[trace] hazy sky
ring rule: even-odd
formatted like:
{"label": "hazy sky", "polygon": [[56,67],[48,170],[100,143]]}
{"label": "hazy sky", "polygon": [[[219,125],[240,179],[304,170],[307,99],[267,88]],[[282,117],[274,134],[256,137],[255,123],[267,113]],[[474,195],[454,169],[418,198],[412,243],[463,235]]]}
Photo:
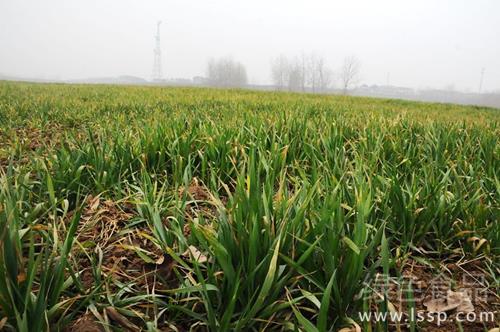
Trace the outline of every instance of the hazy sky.
{"label": "hazy sky", "polygon": [[265,0],[236,1],[232,0],[200,1],[184,0],[145,0],[141,1],[117,0],[0,0],[0,74],[59,79],[130,75],[151,79],[156,20],[161,20],[163,77],[191,77],[204,74],[207,61],[210,57],[230,56],[246,65],[250,82],[264,84],[270,81],[270,60],[280,54],[291,56],[310,51],[323,56],[333,69],[338,68],[345,56],[356,55],[362,63],[362,82],[368,84],[385,84],[389,73],[389,83],[394,85],[441,88],[453,85],[456,89],[478,91],[481,68],[485,68],[483,90],[500,90],[500,0],[379,0],[375,1]]}

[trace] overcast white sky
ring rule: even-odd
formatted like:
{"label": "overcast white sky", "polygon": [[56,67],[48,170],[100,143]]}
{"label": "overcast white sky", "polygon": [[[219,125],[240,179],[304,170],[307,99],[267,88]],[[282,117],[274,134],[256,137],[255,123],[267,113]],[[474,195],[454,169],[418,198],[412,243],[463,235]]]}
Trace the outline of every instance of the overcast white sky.
{"label": "overcast white sky", "polygon": [[376,1],[265,0],[198,0],[136,0],[0,0],[0,74],[59,79],[130,75],[151,79],[155,27],[157,19],[163,21],[161,28],[163,73],[165,77],[191,77],[204,74],[207,61],[210,57],[230,56],[246,65],[250,82],[262,84],[270,82],[270,59],[280,54],[292,56],[305,52],[313,52],[323,56],[332,68],[338,68],[345,56],[356,55],[362,63],[362,82],[368,84],[385,84],[390,72],[390,84],[413,87],[432,87],[441,88],[452,85],[461,90],[478,91],[481,68],[485,68],[483,90],[500,90],[500,0],[380,0]]}

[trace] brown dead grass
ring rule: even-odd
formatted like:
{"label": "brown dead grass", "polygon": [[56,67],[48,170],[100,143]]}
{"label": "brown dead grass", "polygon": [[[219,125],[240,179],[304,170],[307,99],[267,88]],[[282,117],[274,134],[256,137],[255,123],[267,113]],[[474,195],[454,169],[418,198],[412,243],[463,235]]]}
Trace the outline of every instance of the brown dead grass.
{"label": "brown dead grass", "polygon": [[[178,195],[181,197],[186,196],[186,200],[185,219],[189,221],[201,217],[204,219],[209,221],[217,217],[217,209],[214,203],[214,197],[206,186],[204,186],[195,176],[188,187],[181,186],[178,190]],[[191,230],[188,222],[186,223],[183,230],[185,237],[189,237]]]}
{"label": "brown dead grass", "polygon": [[[91,292],[95,287],[96,281],[92,271],[92,263],[80,248],[84,248],[88,255],[96,257],[102,252],[101,278],[108,280],[109,291],[113,292],[117,290],[116,282],[131,285],[136,295],[143,294],[150,294],[153,289],[157,293],[178,287],[180,282],[173,270],[177,268],[182,274],[182,269],[171,256],[161,250],[152,240],[154,236],[150,229],[142,223],[137,226],[130,227],[130,223],[134,221],[135,216],[133,208],[127,204],[104,199],[99,196],[90,196],[86,199],[77,233],[77,239],[81,246],[73,248],[77,258],[75,270],[81,271],[80,279],[86,292]],[[147,315],[148,303],[138,303],[134,306],[134,310],[139,316],[150,320]],[[105,313],[114,317],[108,317],[116,323],[118,315],[113,311]],[[92,324],[86,316],[77,326]],[[180,256],[188,262],[192,259],[189,253]],[[206,257],[199,253],[194,257],[200,261]],[[148,261],[139,255],[139,251],[148,257]],[[131,322],[140,325],[140,320],[131,319]],[[119,321],[117,325],[124,325]]]}
{"label": "brown dead grass", "polygon": [[[105,277],[111,277],[114,281],[127,282],[134,281],[143,287],[146,282],[154,282],[151,277],[154,270],[160,270],[165,266],[151,262],[165,261],[164,254],[158,246],[151,241],[153,235],[149,227],[132,227],[128,226],[134,216],[131,206],[124,204],[120,205],[110,200],[104,200],[99,197],[88,196],[87,205],[82,214],[81,221],[78,231],[78,241],[85,247],[94,250],[102,250],[102,271]],[[89,260],[82,255],[78,263],[83,270],[81,277],[84,286],[91,288],[94,281]],[[137,253],[140,252],[152,261],[146,261]],[[169,272],[163,275],[168,276]]]}
{"label": "brown dead grass", "polygon": [[[0,146],[7,148],[3,151],[0,150],[0,170],[5,171],[10,162],[15,166],[21,166],[28,165],[31,161],[33,156],[40,157],[47,157],[50,150],[56,148],[62,144],[65,132],[64,128],[58,125],[53,125],[43,129],[35,127],[21,127],[9,130],[9,132],[6,131],[0,132]],[[8,156],[10,149],[15,145],[17,145],[16,150],[18,149],[21,153],[15,157]]]}
{"label": "brown dead grass", "polygon": [[103,332],[104,330],[101,324],[97,321],[95,319],[90,313],[86,313],[75,320],[66,330],[68,332]]}
{"label": "brown dead grass", "polygon": [[[159,293],[179,286],[178,274],[184,274],[183,269],[171,256],[163,252],[152,240],[155,236],[147,225],[143,224],[130,227],[136,216],[133,207],[125,203],[117,202],[97,196],[89,196],[86,200],[77,234],[78,241],[87,253],[95,257],[102,251],[102,277],[112,281],[127,284],[133,283],[133,289],[139,294],[150,294],[152,290]],[[217,212],[213,201],[213,197],[207,188],[194,179],[188,188],[179,188],[179,195],[187,195],[185,215],[187,221],[202,215],[205,220],[215,218]],[[91,262],[85,254],[81,251],[78,257],[76,270],[81,271],[80,278],[85,289],[89,292],[96,286]],[[192,246],[179,256],[188,264],[194,259],[201,263],[207,262],[210,258]],[[145,303],[134,306],[134,311],[145,318],[149,304]],[[185,236],[189,237],[191,231],[187,222],[183,230]],[[140,251],[151,260],[146,262],[137,252]],[[116,291],[117,287],[112,282],[109,286],[111,291]],[[169,326],[164,326],[165,331],[171,330]],[[167,229],[169,222],[165,222]]]}

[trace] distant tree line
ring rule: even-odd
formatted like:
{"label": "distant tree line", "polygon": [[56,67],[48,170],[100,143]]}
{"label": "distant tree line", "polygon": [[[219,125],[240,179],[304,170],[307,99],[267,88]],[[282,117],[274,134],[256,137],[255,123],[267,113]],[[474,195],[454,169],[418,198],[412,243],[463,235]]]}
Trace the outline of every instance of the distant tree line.
{"label": "distant tree line", "polygon": [[345,93],[356,84],[358,83],[360,71],[360,62],[355,56],[346,57],[343,64],[336,74],[326,63],[325,59],[321,56],[314,54],[307,55],[303,53],[301,56],[297,56],[291,59],[283,55],[281,55],[274,59],[271,64],[271,76],[273,84],[277,90],[300,91],[304,92],[309,91],[315,93],[325,92],[332,88],[334,82],[337,78],[341,83],[342,89]]}
{"label": "distant tree line", "polygon": [[246,86],[248,82],[246,69],[243,64],[237,62],[230,58],[222,58],[218,59],[212,59],[208,62],[207,75],[207,83],[212,86],[219,87],[242,87]]}
{"label": "distant tree line", "polygon": [[[345,93],[359,82],[360,68],[360,61],[354,56],[346,57],[342,65],[336,73],[328,66],[324,57],[312,53],[308,54],[302,53],[301,55],[290,58],[282,54],[271,61],[271,77],[273,85],[277,90],[284,91],[297,91],[319,93],[326,92],[332,88],[335,80],[340,81],[342,89]],[[245,87],[248,83],[247,72],[244,65],[228,57],[222,57],[224,58],[212,59],[208,62],[206,83],[211,86],[218,87]]]}
{"label": "distant tree line", "polygon": [[282,54],[274,59],[271,64],[271,76],[273,83],[277,90],[301,91],[324,92],[333,84],[333,71],[327,65],[323,57],[313,54],[308,55],[302,54],[301,56],[290,59]]}

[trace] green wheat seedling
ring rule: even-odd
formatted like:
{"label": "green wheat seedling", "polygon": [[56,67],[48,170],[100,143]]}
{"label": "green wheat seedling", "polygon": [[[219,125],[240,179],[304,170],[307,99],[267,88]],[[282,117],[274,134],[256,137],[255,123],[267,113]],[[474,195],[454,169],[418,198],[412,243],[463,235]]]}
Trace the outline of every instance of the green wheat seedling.
{"label": "green wheat seedling", "polygon": [[[24,331],[63,330],[83,326],[104,330],[169,330],[254,331],[265,330],[336,331],[344,327],[362,326],[366,330],[388,330],[388,325],[359,322],[358,312],[373,310],[373,304],[361,298],[367,283],[378,275],[398,276],[409,260],[428,266],[444,266],[449,262],[478,262],[485,276],[484,287],[498,293],[498,259],[500,252],[500,145],[499,110],[484,108],[378,99],[210,89],[75,85],[53,85],[0,82],[0,329]],[[382,311],[392,309],[390,294],[383,294]],[[405,285],[412,303],[414,284]],[[420,329],[413,320],[408,329]]]}

